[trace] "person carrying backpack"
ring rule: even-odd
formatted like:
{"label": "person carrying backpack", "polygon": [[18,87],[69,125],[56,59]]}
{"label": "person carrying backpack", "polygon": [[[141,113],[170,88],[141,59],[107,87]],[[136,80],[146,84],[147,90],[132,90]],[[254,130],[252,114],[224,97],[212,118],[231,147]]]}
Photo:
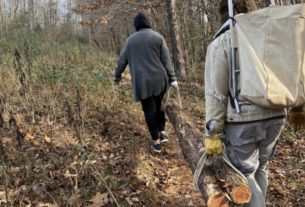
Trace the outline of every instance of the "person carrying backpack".
{"label": "person carrying backpack", "polygon": [[145,117],[146,123],[153,141],[152,150],[157,153],[161,153],[161,144],[169,141],[163,132],[165,128],[165,114],[161,106],[162,100],[169,86],[176,87],[178,86],[177,79],[171,61],[168,48],[162,35],[151,29],[151,25],[147,16],[143,13],[138,13],[134,19],[134,25],[136,30],[126,41],[124,48],[121,52],[115,72],[114,81],[118,83],[121,81],[121,75],[128,64],[130,68],[132,81],[134,101],[141,101],[142,107]]}
{"label": "person carrying backpack", "polygon": [[[240,106],[240,113],[237,112],[233,97],[231,54],[231,33],[229,26],[228,0],[221,0],[219,9],[222,19],[223,25],[208,48],[206,57],[205,68],[205,89],[206,121],[205,150],[208,155],[217,154],[224,152],[237,169],[247,177],[252,194],[251,201],[243,207],[266,207],[266,196],[268,184],[268,175],[267,166],[275,151],[276,146],[287,112],[285,109],[274,109],[266,108],[250,103]],[[298,129],[304,128],[304,106],[293,109],[291,117],[292,124]],[[234,1],[234,9],[236,13],[247,13],[246,1]],[[239,101],[248,102],[240,97]],[[239,59],[243,59],[243,54],[241,54]],[[240,80],[237,76],[236,80]],[[239,92],[239,84],[237,90]]]}

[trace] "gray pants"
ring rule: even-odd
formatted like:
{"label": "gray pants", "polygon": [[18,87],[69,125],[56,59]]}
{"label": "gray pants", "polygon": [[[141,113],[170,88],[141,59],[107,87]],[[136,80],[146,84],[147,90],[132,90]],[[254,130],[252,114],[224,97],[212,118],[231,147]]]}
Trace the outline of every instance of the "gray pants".
{"label": "gray pants", "polygon": [[247,177],[252,193],[252,197],[249,204],[244,205],[244,207],[266,207],[266,196],[268,184],[268,176],[267,165],[269,161],[274,153],[276,145],[284,120],[283,118],[276,118],[274,119],[245,123],[227,123],[225,129],[225,139],[226,153],[233,165]]}

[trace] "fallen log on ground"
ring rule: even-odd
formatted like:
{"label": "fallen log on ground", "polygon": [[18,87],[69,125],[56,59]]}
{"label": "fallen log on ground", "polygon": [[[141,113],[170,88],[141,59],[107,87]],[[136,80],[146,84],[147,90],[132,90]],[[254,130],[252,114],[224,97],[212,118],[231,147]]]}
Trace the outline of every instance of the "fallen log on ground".
{"label": "fallen log on ground", "polygon": [[[241,204],[248,203],[251,198],[250,188],[244,178],[234,170],[219,156],[207,157],[209,165],[204,166],[198,182],[198,186],[208,207],[227,207],[234,206],[234,204]],[[202,147],[203,149],[203,134],[196,128],[185,114],[181,111],[177,105],[171,103],[166,106],[166,113],[178,137],[180,147],[184,156],[188,162],[193,173],[195,170],[200,158],[203,154]]]}

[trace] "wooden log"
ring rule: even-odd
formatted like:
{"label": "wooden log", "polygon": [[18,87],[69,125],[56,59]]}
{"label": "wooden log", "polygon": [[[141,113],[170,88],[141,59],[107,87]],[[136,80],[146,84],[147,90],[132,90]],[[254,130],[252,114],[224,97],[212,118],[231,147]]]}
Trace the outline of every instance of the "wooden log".
{"label": "wooden log", "polygon": [[[190,121],[182,113],[176,105],[170,105],[166,107],[166,111],[170,121],[178,137],[179,142],[182,152],[184,156],[188,162],[193,173],[194,173],[198,162],[200,158],[203,153],[199,150],[203,148],[202,133],[198,129],[194,127]],[[213,172],[210,168],[204,166],[202,175],[200,177],[199,184],[198,186],[202,194],[204,199],[207,203],[208,207],[229,207],[229,201],[222,190],[218,184]]]}
{"label": "wooden log", "polygon": [[209,158],[209,159],[210,166],[209,167],[213,169],[214,175],[217,179],[221,188],[225,190],[228,194],[232,200],[233,204],[244,204],[249,202],[251,198],[251,191],[245,178],[242,176],[228,165],[221,157],[214,156]]}
{"label": "wooden log", "polygon": [[[251,198],[250,188],[244,178],[235,171],[219,156],[210,156],[207,163],[203,168],[202,172],[199,178],[198,186],[208,207],[225,207],[234,206],[234,204],[240,204],[248,203]],[[201,149],[203,148],[203,134],[195,127],[187,116],[181,111],[177,105],[171,103],[166,106],[166,113],[177,135],[182,152],[188,162],[193,173],[194,173],[198,162],[203,153]],[[234,203],[229,200],[229,196]]]}

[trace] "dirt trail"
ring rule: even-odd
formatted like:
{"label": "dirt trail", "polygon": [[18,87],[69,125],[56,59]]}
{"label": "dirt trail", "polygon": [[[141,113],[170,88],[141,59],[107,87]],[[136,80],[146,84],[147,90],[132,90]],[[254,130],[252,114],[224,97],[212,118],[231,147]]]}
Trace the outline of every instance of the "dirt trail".
{"label": "dirt trail", "polygon": [[[112,103],[103,103],[98,107],[88,107],[81,132],[84,142],[80,143],[75,137],[74,129],[62,119],[57,122],[52,137],[45,116],[37,117],[35,124],[24,125],[22,130],[25,134],[22,147],[18,149],[15,132],[5,126],[0,133],[5,149],[6,169],[7,175],[0,174],[0,206],[5,206],[4,189],[5,179],[9,188],[9,198],[14,206],[66,206],[70,207],[79,206],[103,206],[107,207],[116,206],[110,195],[112,192],[121,207],[133,206],[138,207],[153,207],[157,206],[176,207],[195,207],[204,206],[200,193],[195,191],[192,175],[187,163],[184,159],[172,128],[168,122],[166,128],[170,141],[163,148],[162,155],[156,155],[150,151],[151,141],[148,134],[140,106],[131,104],[130,97],[130,88],[122,87],[119,98],[114,99]],[[283,131],[275,158],[270,164],[270,186],[268,194],[268,201],[269,207],[305,207],[305,134],[293,135],[288,126]],[[181,95],[185,112],[191,117],[198,128],[203,131],[204,110],[203,103],[203,89],[195,84],[181,84]],[[20,114],[26,121],[32,114]]]}

